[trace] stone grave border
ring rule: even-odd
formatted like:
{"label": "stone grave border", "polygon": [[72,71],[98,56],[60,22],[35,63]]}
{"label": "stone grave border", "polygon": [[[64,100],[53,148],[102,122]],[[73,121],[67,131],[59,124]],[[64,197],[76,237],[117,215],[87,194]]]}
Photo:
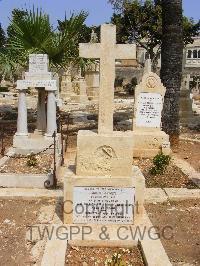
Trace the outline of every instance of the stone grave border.
{"label": "stone grave border", "polygon": [[[200,199],[200,189],[167,188],[163,189],[159,188],[147,188],[146,191],[145,203],[165,202],[170,201],[180,201],[190,199]],[[32,200],[41,198],[42,199],[48,199],[53,198],[62,200],[63,195],[63,191],[60,189],[54,190],[22,188],[0,188],[0,199],[17,199]],[[146,265],[154,266],[156,261],[156,266],[168,265],[172,265],[169,261],[166,253],[160,241],[161,240],[152,240],[147,238],[142,241],[138,241],[138,245],[141,250],[144,261]],[[67,241],[57,239],[54,234],[52,240],[48,240],[45,245],[42,260],[41,266],[65,266],[65,258],[67,247]],[[148,218],[147,214],[144,214],[144,225],[150,226],[152,225],[149,218]],[[47,226],[61,226],[64,224],[47,224]],[[45,226],[43,224],[38,226]]]}
{"label": "stone grave border", "polygon": [[[113,247],[130,248],[137,245],[141,252],[142,257],[145,265],[154,266],[154,265],[161,266],[163,265],[168,266],[172,265],[169,260],[169,259],[161,242],[160,239],[155,240],[151,239],[147,236],[142,240],[138,238],[136,240],[128,241],[124,240],[124,246],[121,241],[114,240],[109,242],[102,241],[103,247]],[[47,240],[45,247],[44,252],[41,263],[41,266],[65,266],[65,260],[68,244],[74,245],[65,239],[63,240],[57,238],[56,234],[54,234],[51,240]],[[149,228],[153,226],[147,214],[145,212],[141,228],[145,226]],[[63,225],[65,228],[64,232],[68,229],[70,225]],[[89,245],[89,247],[93,247],[93,242],[93,240]],[[99,245],[94,245],[94,247],[100,247],[101,243],[97,244]],[[155,230],[152,234],[156,234]],[[58,225],[52,225],[55,226],[60,226]],[[82,246],[81,244],[77,246]],[[112,229],[112,226],[109,227]]]}
{"label": "stone grave border", "polygon": [[[45,174],[25,174],[19,173],[21,174],[9,173],[0,173],[0,187],[9,188],[37,188],[41,189],[45,188],[44,183],[49,181],[51,186],[53,183],[53,170],[52,172],[53,166],[53,161],[52,161],[50,169],[51,170],[49,173]],[[15,155],[15,150],[14,148],[10,148],[3,158],[0,159],[0,167],[4,165],[10,158],[8,157],[12,156],[11,157]],[[57,153],[56,160],[56,173],[60,172],[59,171],[59,167],[61,166],[61,156]]]}

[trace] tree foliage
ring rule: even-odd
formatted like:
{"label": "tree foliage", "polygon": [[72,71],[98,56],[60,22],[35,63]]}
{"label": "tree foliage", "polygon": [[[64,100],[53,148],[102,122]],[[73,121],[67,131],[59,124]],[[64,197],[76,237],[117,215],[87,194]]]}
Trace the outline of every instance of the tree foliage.
{"label": "tree foliage", "polygon": [[[110,0],[109,2],[114,5],[115,12],[111,19],[112,23],[117,24],[117,40],[122,43],[129,42],[135,42],[145,49],[149,55],[152,61],[156,61],[160,53],[160,49],[153,49],[156,47],[160,47],[162,40],[162,9],[160,1],[146,0],[142,1],[136,0],[128,1],[130,0]],[[199,35],[200,25],[200,20],[196,24],[193,19],[190,19],[186,17],[183,17],[183,27],[184,41],[185,45],[193,42],[192,37]]]}
{"label": "tree foliage", "polygon": [[5,45],[6,39],[4,31],[2,28],[1,23],[0,25],[0,48],[1,48]]}
{"label": "tree foliage", "polygon": [[21,68],[21,67],[26,68],[28,64],[28,56],[32,53],[44,53],[48,54],[50,62],[50,66],[57,69],[61,67],[67,67],[71,62],[76,63],[79,61],[78,44],[85,20],[88,14],[82,10],[79,14],[72,14],[67,23],[62,27],[62,31],[59,27],[54,29],[49,20],[49,16],[40,9],[35,9],[34,6],[32,10],[25,10],[13,9],[11,22],[8,28],[8,38],[6,47],[0,50],[0,65],[4,64],[2,68],[3,75],[11,75]]}

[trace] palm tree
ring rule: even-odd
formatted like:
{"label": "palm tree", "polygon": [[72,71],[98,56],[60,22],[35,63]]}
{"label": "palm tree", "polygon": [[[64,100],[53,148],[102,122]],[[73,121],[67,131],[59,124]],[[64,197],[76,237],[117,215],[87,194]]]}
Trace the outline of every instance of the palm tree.
{"label": "palm tree", "polygon": [[28,55],[31,53],[45,53],[49,55],[50,65],[54,68],[61,67],[67,65],[71,62],[77,62],[79,57],[78,56],[78,38],[81,33],[82,26],[84,23],[88,13],[81,11],[78,15],[72,14],[68,21],[65,28],[62,31],[54,30],[49,20],[49,16],[43,13],[41,10],[32,8],[34,9],[31,11],[26,10],[22,16],[18,19],[13,20],[10,28],[11,28],[8,40],[7,49],[14,51],[16,55],[16,59],[19,63],[25,67],[28,61]]}
{"label": "palm tree", "polygon": [[162,0],[162,40],[161,55],[162,59],[161,66],[161,78],[163,83],[166,88],[166,92],[162,119],[163,129],[170,137],[171,144],[177,144],[179,136],[179,100],[181,83],[182,71],[183,49],[183,27],[182,4],[182,0]]}

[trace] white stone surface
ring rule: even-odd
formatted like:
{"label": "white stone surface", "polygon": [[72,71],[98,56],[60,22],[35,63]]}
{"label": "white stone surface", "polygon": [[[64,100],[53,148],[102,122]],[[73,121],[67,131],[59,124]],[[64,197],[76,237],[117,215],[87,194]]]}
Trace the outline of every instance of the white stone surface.
{"label": "white stone surface", "polygon": [[26,97],[26,90],[19,90],[18,108],[18,112],[17,127],[17,131],[16,135],[21,136],[28,136],[27,116],[27,112]]}
{"label": "white stone surface", "polygon": [[43,73],[48,72],[48,62],[49,64],[48,55],[46,54],[30,54],[29,57],[29,72],[34,73]]}
{"label": "white stone surface", "polygon": [[164,188],[164,190],[168,196],[170,201],[179,201],[189,199],[199,199],[200,197],[200,191],[199,189],[195,189],[179,188]]}
{"label": "white stone surface", "polygon": [[62,198],[63,196],[63,191],[61,190],[49,190],[42,188],[43,189],[35,188],[0,188],[0,198],[3,199],[16,199],[30,200],[34,200],[38,198],[42,198],[46,199],[51,198]]}
{"label": "white stone surface", "polygon": [[163,106],[163,101],[161,95],[157,93],[140,93],[138,98],[137,101],[137,105],[136,122],[136,126],[141,127],[151,127],[160,128],[161,124],[161,113]]}
{"label": "white stone surface", "polygon": [[55,80],[18,80],[17,83],[17,88],[21,88],[36,87],[47,87],[52,89],[57,90],[56,87],[57,89],[57,81]]}
{"label": "white stone surface", "polygon": [[47,108],[47,128],[46,135],[52,137],[52,136],[55,131],[57,132],[56,115],[56,105],[55,92],[53,91],[48,91],[48,95]]}
{"label": "white stone surface", "polygon": [[37,113],[37,130],[42,133],[45,133],[46,129],[46,111],[45,100],[46,94],[45,96],[45,91],[42,87],[41,89],[38,89],[38,96]]}
{"label": "white stone surface", "polygon": [[79,224],[83,223],[100,224],[133,224],[133,216],[134,202],[135,192],[134,188],[126,188],[104,187],[74,187],[73,194],[73,222]]}
{"label": "white stone surface", "polygon": [[168,197],[163,189],[159,188],[148,188],[147,190],[146,188],[145,195],[145,203],[155,203],[160,202],[158,203],[166,202],[168,199]]}
{"label": "white stone surface", "polygon": [[139,129],[148,130],[154,130],[156,129],[160,131],[161,125],[161,114],[163,107],[164,98],[166,89],[163,85],[159,76],[153,72],[149,72],[144,75],[142,79],[142,82],[136,86],[135,93],[135,98],[134,115],[135,117],[133,121],[133,129],[135,130]]}

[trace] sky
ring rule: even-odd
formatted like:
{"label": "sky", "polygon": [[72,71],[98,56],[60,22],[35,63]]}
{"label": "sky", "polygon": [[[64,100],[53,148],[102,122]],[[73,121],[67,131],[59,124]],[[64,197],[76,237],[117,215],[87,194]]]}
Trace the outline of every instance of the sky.
{"label": "sky", "polygon": [[[107,3],[107,0],[0,0],[0,22],[5,30],[9,23],[9,19],[11,16],[11,11],[15,8],[32,8],[33,4],[36,7],[41,7],[44,11],[50,15],[50,19],[53,25],[57,25],[56,24],[57,19],[64,19],[66,11],[67,18],[73,11],[77,12],[83,10],[88,11],[89,15],[85,23],[90,26],[93,25],[97,25],[101,24],[105,22],[109,22],[113,11],[111,5]],[[200,19],[200,0],[183,0],[183,4],[184,14],[189,17],[193,17],[196,20]]]}

